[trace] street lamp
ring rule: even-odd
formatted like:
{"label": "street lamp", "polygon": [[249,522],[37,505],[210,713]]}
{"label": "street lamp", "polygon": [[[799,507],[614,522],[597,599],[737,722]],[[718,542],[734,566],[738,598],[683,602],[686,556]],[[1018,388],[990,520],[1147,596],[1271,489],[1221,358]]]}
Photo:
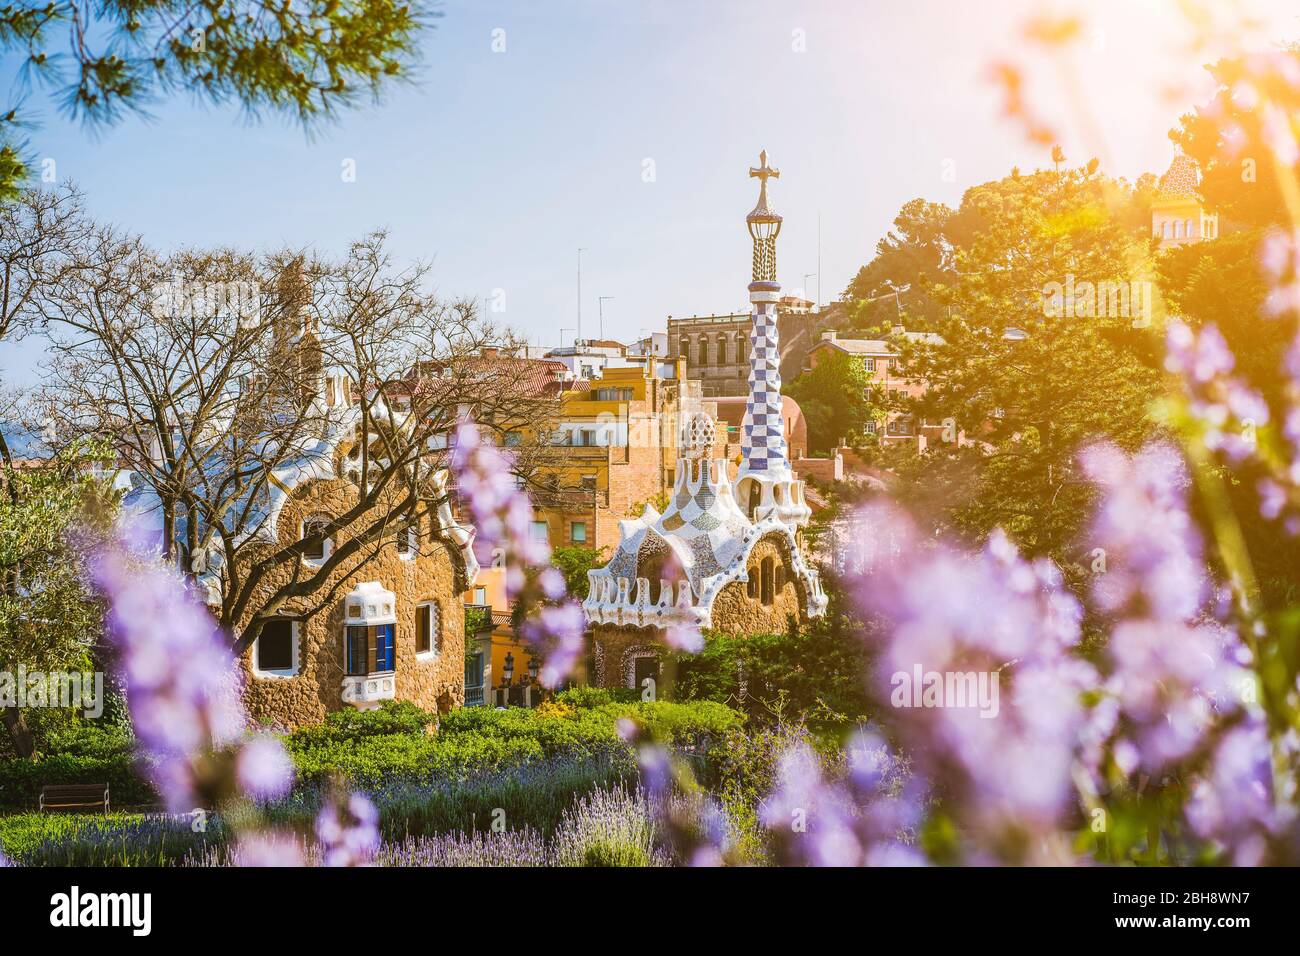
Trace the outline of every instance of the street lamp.
{"label": "street lamp", "polygon": [[530,679],[535,682],[538,678],[540,663],[538,659],[535,655],[530,655],[527,667]]}
{"label": "street lamp", "polygon": [[514,658],[512,653],[508,652],[505,659],[503,670],[504,682],[507,687],[511,684],[514,672]]}

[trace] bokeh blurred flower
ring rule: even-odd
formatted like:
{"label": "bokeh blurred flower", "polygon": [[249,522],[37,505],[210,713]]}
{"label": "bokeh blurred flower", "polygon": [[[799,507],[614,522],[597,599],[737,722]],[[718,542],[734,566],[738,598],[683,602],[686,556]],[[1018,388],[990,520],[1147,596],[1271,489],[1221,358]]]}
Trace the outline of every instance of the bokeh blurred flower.
{"label": "bokeh blurred flower", "polygon": [[320,811],[316,823],[316,834],[322,846],[325,865],[331,867],[353,867],[370,865],[379,849],[381,840],[378,825],[378,812],[369,798],[363,794],[354,793],[346,797],[336,795],[327,800]]}

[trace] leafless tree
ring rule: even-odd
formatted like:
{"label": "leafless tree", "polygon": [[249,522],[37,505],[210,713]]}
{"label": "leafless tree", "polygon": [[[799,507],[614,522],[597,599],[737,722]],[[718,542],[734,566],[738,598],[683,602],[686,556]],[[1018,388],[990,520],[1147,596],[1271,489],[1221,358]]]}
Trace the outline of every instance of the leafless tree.
{"label": "leafless tree", "polygon": [[[38,313],[53,341],[45,408],[64,441],[83,435],[109,436],[140,487],[134,497],[151,502],[161,518],[161,543],[167,555],[208,589],[210,602],[240,653],[255,640],[264,622],[284,609],[309,615],[334,599],[332,586],[361,567],[408,524],[431,536],[445,532],[433,519],[449,493],[442,476],[448,435],[467,414],[504,436],[545,436],[556,398],[528,388],[510,363],[486,359],[485,349],[512,345],[511,336],[483,321],[472,301],[445,302],[427,291],[428,266],[394,264],[380,232],[358,242],[336,261],[297,250],[258,257],[228,250],[157,254],[137,238],[99,227],[79,248],[80,265],[41,291]],[[288,543],[274,532],[277,503],[286,488],[311,477],[350,478],[347,500]],[[328,539],[335,543],[321,560],[303,561]]]}

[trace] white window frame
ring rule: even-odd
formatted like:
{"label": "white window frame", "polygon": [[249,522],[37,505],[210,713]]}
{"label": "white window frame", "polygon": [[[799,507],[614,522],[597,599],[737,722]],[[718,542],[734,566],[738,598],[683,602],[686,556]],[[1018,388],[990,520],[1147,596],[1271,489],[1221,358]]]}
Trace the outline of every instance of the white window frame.
{"label": "white window frame", "polygon": [[255,678],[261,680],[277,680],[290,679],[299,675],[301,668],[300,648],[301,642],[300,626],[302,620],[294,618],[290,620],[291,628],[291,656],[292,664],[290,669],[281,669],[263,670],[258,667],[259,649],[261,633],[252,645],[251,670]]}
{"label": "white window frame", "polygon": [[[310,558],[305,553],[302,557],[303,563],[313,567],[320,567],[329,559],[332,553],[333,544],[332,537],[326,537],[323,542],[322,549],[322,556],[318,558]],[[308,523],[317,522],[328,523],[328,518],[310,514],[299,522],[299,541],[306,537],[306,527]]]}
{"label": "white window frame", "polygon": [[[443,611],[438,601],[433,599],[420,602],[415,606],[417,615],[428,615],[431,610],[436,610],[436,621],[430,621],[430,649],[423,651],[417,649],[416,658],[420,661],[429,661],[436,660],[440,655],[439,649],[442,626],[442,615]],[[418,649],[418,631],[419,623],[417,617],[416,628],[416,640]]]}
{"label": "white window frame", "polygon": [[[416,524],[413,522],[406,526],[405,530],[407,538],[407,548],[404,553],[396,546],[398,542],[395,539],[395,550],[400,560],[405,561],[412,561],[419,555],[419,538],[416,532]],[[401,533],[399,528],[398,535],[394,538],[399,538]]]}

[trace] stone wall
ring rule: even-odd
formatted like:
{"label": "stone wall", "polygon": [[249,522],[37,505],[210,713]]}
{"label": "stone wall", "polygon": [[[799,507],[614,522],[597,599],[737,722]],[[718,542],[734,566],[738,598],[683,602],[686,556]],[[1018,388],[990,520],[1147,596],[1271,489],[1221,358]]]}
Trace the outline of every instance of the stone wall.
{"label": "stone wall", "polygon": [[[313,599],[295,599],[281,611],[284,616],[297,617],[298,672],[293,677],[259,676],[253,672],[255,644],[242,655],[241,663],[246,707],[254,720],[289,729],[320,722],[328,712],[342,709],[341,689],[345,666],[344,597],[361,581],[376,581],[396,595],[396,698],[444,712],[464,702],[464,610],[460,597],[465,581],[462,561],[454,546],[432,536],[429,517],[424,518],[415,555],[408,557],[398,555],[395,535],[362,565],[350,560],[333,572],[326,587]],[[303,517],[336,512],[355,500],[356,491],[348,481],[342,479],[306,483],[285,506],[277,526],[282,545],[297,539]],[[435,600],[440,606],[440,632],[434,653],[416,655],[416,604]],[[265,594],[291,579],[294,569],[288,564],[275,568],[264,586]],[[329,598],[317,609],[325,593]]]}
{"label": "stone wall", "polygon": [[[740,635],[787,632],[792,618],[797,622],[803,620],[806,598],[791,568],[787,547],[779,536],[769,534],[755,545],[749,557],[749,573],[755,582],[759,580],[761,562],[768,557],[783,571],[782,587],[774,590],[772,604],[762,604],[761,595],[750,598],[745,582],[735,582],[726,586],[715,599],[712,613],[713,629],[727,634]],[[629,662],[639,652],[663,647],[662,629],[596,625],[592,630],[593,665],[588,678],[593,685],[607,687],[630,687],[627,679]],[[659,697],[671,697],[672,673],[667,669],[661,675]]]}

